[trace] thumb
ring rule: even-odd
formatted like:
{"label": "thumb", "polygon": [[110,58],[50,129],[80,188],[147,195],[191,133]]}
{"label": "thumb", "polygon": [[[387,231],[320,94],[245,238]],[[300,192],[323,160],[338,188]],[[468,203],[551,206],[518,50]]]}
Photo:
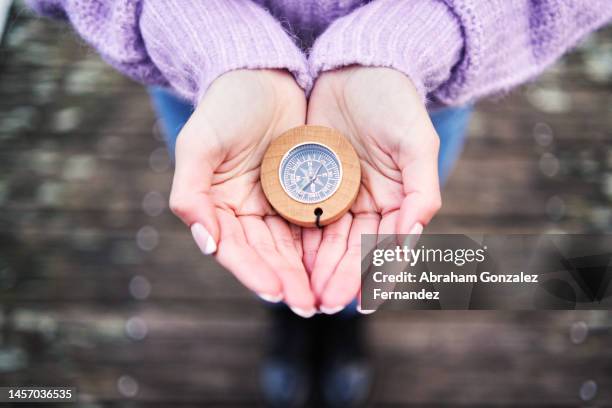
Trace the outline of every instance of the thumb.
{"label": "thumb", "polygon": [[423,133],[419,139],[424,142],[419,147],[418,151],[413,150],[402,152],[403,157],[402,177],[404,196],[401,206],[397,226],[396,234],[410,234],[419,223],[421,227],[428,224],[441,207],[441,198],[437,166],[439,139],[432,125],[420,127]]}
{"label": "thumb", "polygon": [[216,165],[212,151],[203,146],[201,140],[207,140],[200,134],[192,134],[186,129],[178,138],[176,150],[176,161],[175,170],[170,197],[170,207],[173,213],[183,221],[191,230],[197,245],[205,255],[210,255],[216,252],[219,236],[219,225],[211,192],[212,179]]}

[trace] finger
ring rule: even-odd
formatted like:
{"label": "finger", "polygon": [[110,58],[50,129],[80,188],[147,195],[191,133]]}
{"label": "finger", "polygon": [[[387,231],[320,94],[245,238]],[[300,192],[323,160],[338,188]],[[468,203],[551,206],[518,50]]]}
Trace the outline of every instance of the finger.
{"label": "finger", "polygon": [[299,259],[295,251],[293,239],[289,227],[283,228],[272,220],[269,221],[274,224],[276,237],[272,233],[266,222],[260,216],[240,216],[239,220],[245,233],[249,245],[279,278],[281,282],[284,300],[296,313],[304,317],[310,317],[315,313],[314,302],[307,275],[301,263],[287,261],[287,255],[282,251],[293,251],[293,259]]}
{"label": "finger", "polygon": [[320,246],[322,238],[322,230],[318,228],[302,228],[302,245],[303,249],[302,260],[308,274],[311,275],[313,270],[318,250]]}
{"label": "finger", "polygon": [[337,221],[325,227],[323,230],[321,242],[317,253],[311,278],[311,285],[315,296],[320,297],[328,280],[336,268],[339,262],[346,252],[349,234],[353,217],[351,213],[347,213]]}
{"label": "finger", "polygon": [[373,309],[364,309],[362,306],[362,291],[360,290],[357,297],[358,301],[357,307],[357,311],[362,314],[366,315],[374,313],[377,310]]}
{"label": "finger", "polygon": [[350,230],[346,251],[333,274],[327,283],[321,297],[320,309],[327,313],[333,313],[339,311],[352,301],[358,294],[361,287],[362,235],[367,234],[376,234],[379,227],[380,217],[377,213],[363,213],[354,216]]}
{"label": "finger", "polygon": [[275,243],[278,252],[282,256],[295,267],[300,269],[304,269],[301,259],[302,257],[301,232],[299,227],[288,223],[278,216],[265,216],[264,221]]}
{"label": "finger", "polygon": [[[300,260],[302,259],[303,255],[302,234],[302,230],[299,226],[292,224],[289,225],[291,232],[291,234],[294,240],[294,246],[298,255]],[[286,222],[285,225],[287,225]]]}
{"label": "finger", "polygon": [[215,152],[203,146],[201,140],[203,135],[193,135],[190,127],[186,126],[187,130],[182,131],[179,137],[176,148],[176,161],[175,170],[170,197],[170,207],[174,214],[192,229],[193,235],[201,250],[207,255],[215,252],[219,237],[219,227],[214,202],[210,194],[212,179],[217,163],[214,158]]}
{"label": "finger", "polygon": [[430,123],[419,128],[419,132],[430,132],[429,136],[424,139],[430,141],[430,146],[421,146],[416,152],[414,148],[402,147],[401,171],[405,197],[401,204],[397,226],[395,233],[400,234],[408,234],[414,227],[417,222],[424,226],[428,224],[431,219],[441,207],[441,198],[438,175],[437,157],[438,153],[438,137]]}
{"label": "finger", "polygon": [[274,272],[261,258],[249,244],[245,236],[243,228],[235,215],[227,211],[218,209],[217,213],[220,229],[220,238],[216,258],[218,262],[232,272],[241,283],[264,299],[269,299],[278,301],[282,299],[282,286],[280,280]]}
{"label": "finger", "polygon": [[[399,217],[399,211],[394,211],[384,215],[381,220],[378,231],[378,248],[383,249],[392,249],[398,245],[406,247],[410,249],[414,248],[423,229],[422,225],[418,221],[413,227],[408,236],[404,235],[393,236]],[[367,273],[381,272],[386,276],[394,275],[405,270],[406,263],[398,262],[391,262],[375,269],[372,267]],[[368,284],[387,292],[393,291],[397,284],[392,281],[386,281],[383,283],[373,283],[370,275],[364,277],[366,283],[365,288],[366,294],[370,294],[369,288]],[[380,307],[385,301],[380,299],[368,299],[366,309],[362,308],[361,302],[363,299],[361,295],[358,310],[362,313],[367,314],[372,313]]]}
{"label": "finger", "polygon": [[379,225],[377,233],[379,236],[379,241],[383,241],[387,238],[390,238],[385,236],[386,235],[396,234],[397,225],[399,220],[400,211],[394,210],[382,216]]}
{"label": "finger", "polygon": [[[316,310],[315,305],[315,299],[311,290],[309,277],[301,260],[301,231],[295,229],[278,216],[267,216],[265,220],[276,246],[279,256],[284,257],[289,266],[279,274],[283,283],[286,302],[296,314],[308,318],[315,314]],[[298,244],[299,249],[296,248],[296,240]]]}

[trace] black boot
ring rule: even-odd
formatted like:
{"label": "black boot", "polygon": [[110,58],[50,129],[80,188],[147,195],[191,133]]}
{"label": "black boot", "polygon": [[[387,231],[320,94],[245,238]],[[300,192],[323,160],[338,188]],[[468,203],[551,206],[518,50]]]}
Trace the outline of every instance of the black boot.
{"label": "black boot", "polygon": [[373,374],[368,356],[366,336],[364,324],[366,317],[354,312],[345,311],[332,316],[322,315],[316,316],[314,320],[317,326],[317,337],[316,350],[318,381],[322,405],[332,408],[340,407],[345,408],[361,407],[366,404],[372,388]]}
{"label": "black boot", "polygon": [[266,356],[263,362],[261,372],[261,383],[265,406],[273,408],[296,408],[306,406],[311,396],[312,377],[313,335],[313,320],[302,318],[296,315],[285,305],[275,305],[270,307],[271,320],[270,341]]}

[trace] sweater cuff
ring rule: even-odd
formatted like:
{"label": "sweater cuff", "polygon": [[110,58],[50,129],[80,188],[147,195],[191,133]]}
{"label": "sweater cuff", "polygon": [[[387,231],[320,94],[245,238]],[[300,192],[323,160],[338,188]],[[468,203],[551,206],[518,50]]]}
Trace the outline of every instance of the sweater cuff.
{"label": "sweater cuff", "polygon": [[155,65],[163,74],[166,80],[178,94],[194,103],[199,102],[213,81],[224,73],[239,69],[284,69],[291,72],[300,86],[308,93],[312,85],[312,80],[309,74],[306,58],[280,24],[261,7],[249,1],[207,0],[168,0],[164,1],[144,1],[140,22],[141,34],[148,53]]}
{"label": "sweater cuff", "polygon": [[355,64],[369,66],[393,68],[407,75],[412,81],[423,99],[439,87],[450,78],[452,69],[460,60],[464,44],[459,23],[450,9],[440,0],[377,0],[334,22],[317,40],[310,54],[311,75],[315,78],[325,71]]}

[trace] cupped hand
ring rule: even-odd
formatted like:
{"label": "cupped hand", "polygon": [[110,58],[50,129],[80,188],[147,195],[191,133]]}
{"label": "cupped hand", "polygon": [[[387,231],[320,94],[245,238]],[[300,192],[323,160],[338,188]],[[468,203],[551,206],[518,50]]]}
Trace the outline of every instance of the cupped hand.
{"label": "cupped hand", "polygon": [[266,300],[273,301],[283,300],[299,314],[305,316],[314,314],[314,299],[302,260],[301,230],[276,215],[265,198],[260,183],[260,163],[270,142],[288,129],[304,124],[306,112],[305,95],[288,72],[274,70],[238,70],[223,75],[213,82],[178,137],[176,147],[176,165],[170,201],[171,210],[189,226],[200,249],[207,255],[215,253],[217,260],[230,271],[247,287]]}
{"label": "cupped hand", "polygon": [[303,231],[304,264],[311,275],[311,285],[320,309],[328,313],[336,313],[358,296],[361,284],[360,265],[361,234],[420,234],[423,228],[440,208],[441,204],[437,167],[439,140],[422,100],[408,76],[392,69],[354,66],[324,73],[318,78],[309,101],[307,123],[332,127],[342,132],[352,143],[360,159],[362,171],[361,187],[356,201],[349,212],[338,221],[325,227],[322,231],[311,229]]}

